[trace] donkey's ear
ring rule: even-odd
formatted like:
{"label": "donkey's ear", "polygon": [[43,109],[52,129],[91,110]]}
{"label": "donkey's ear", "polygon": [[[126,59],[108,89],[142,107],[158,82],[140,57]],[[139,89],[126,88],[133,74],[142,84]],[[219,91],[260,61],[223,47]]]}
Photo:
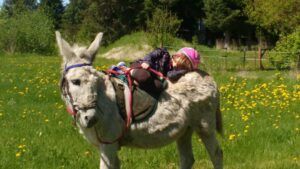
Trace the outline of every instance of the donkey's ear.
{"label": "donkey's ear", "polygon": [[95,39],[91,44],[88,49],[88,51],[91,57],[90,60],[93,61],[99,48],[101,40],[102,40],[103,34],[101,31],[100,33],[98,33]]}
{"label": "donkey's ear", "polygon": [[66,60],[64,61],[69,60],[74,56],[74,54],[71,47],[69,43],[64,40],[61,36],[60,32],[56,31],[55,33],[56,35],[56,39],[59,49],[60,53],[63,57]]}

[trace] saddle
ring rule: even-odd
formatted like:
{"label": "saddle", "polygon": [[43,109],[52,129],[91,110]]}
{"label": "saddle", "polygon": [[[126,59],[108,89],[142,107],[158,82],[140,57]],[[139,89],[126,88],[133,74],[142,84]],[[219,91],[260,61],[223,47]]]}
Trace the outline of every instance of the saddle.
{"label": "saddle", "polygon": [[[132,87],[132,122],[136,122],[144,119],[152,114],[155,110],[157,106],[157,102],[158,102],[154,97],[148,94],[148,93],[134,85]],[[113,85],[116,92],[116,96],[117,102],[119,109],[120,114],[124,120],[125,120],[127,116],[126,111],[126,104],[128,105],[129,101],[129,97],[128,90],[126,93],[125,86],[126,88],[124,81],[116,77],[111,77],[111,81]]]}

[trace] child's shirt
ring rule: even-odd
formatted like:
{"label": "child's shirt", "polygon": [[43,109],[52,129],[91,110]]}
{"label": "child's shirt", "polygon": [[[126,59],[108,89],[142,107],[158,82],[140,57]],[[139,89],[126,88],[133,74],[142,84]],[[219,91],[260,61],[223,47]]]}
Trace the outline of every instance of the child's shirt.
{"label": "child's shirt", "polygon": [[148,54],[142,59],[135,61],[141,64],[142,63],[148,63],[151,68],[160,72],[163,73],[163,74],[165,77],[170,70],[171,70],[170,61],[170,55],[168,51],[164,48],[158,48]]}

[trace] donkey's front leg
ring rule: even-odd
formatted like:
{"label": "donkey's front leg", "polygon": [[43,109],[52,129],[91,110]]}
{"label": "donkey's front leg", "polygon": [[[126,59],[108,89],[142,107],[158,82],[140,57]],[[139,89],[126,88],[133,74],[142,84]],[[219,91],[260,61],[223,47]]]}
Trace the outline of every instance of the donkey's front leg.
{"label": "donkey's front leg", "polygon": [[100,147],[100,169],[119,169],[120,167],[120,162],[118,156],[119,145],[116,143],[112,144],[101,144]]}

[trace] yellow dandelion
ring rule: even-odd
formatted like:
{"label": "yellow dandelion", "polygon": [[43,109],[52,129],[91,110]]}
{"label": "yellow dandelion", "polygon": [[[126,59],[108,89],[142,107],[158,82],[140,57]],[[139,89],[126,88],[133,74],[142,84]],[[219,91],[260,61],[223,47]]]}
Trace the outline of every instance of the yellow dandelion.
{"label": "yellow dandelion", "polygon": [[49,123],[49,119],[45,119],[46,124],[48,121]]}
{"label": "yellow dandelion", "polygon": [[245,96],[249,96],[250,94],[250,92],[249,91],[245,91]]}
{"label": "yellow dandelion", "polygon": [[246,115],[242,115],[242,120],[244,121],[248,121],[249,119],[250,118]]}
{"label": "yellow dandelion", "polygon": [[15,156],[17,157],[17,158],[21,156],[21,152],[17,152]]}
{"label": "yellow dandelion", "polygon": [[267,86],[266,82],[265,84],[264,82],[261,86],[262,88],[266,88]]}
{"label": "yellow dandelion", "polygon": [[26,145],[22,144],[17,147],[20,149],[22,149],[26,147]]}
{"label": "yellow dandelion", "polygon": [[87,156],[91,154],[90,151],[85,151],[84,155],[85,154]]}
{"label": "yellow dandelion", "polygon": [[234,140],[236,137],[236,135],[234,134],[230,134],[229,136],[229,140]]}

